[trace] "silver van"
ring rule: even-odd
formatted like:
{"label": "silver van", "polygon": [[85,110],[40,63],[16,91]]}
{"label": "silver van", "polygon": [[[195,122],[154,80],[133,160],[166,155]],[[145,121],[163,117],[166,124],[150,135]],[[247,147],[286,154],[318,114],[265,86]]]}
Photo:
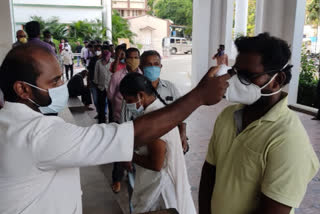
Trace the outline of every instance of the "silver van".
{"label": "silver van", "polygon": [[170,51],[171,54],[183,53],[188,54],[188,53],[192,53],[192,43],[184,38],[182,37],[167,37],[163,39],[162,44],[163,48]]}

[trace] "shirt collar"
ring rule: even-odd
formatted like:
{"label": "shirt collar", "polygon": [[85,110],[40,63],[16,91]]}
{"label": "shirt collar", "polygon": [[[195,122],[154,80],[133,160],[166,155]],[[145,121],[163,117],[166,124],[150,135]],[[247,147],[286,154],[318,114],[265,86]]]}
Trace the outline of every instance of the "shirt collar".
{"label": "shirt collar", "polygon": [[3,108],[0,111],[4,110],[5,111],[13,111],[17,113],[17,114],[22,113],[26,115],[35,115],[42,116],[44,115],[39,112],[37,112],[32,109],[25,104],[22,103],[12,102],[5,101]]}
{"label": "shirt collar", "polygon": [[289,111],[288,104],[288,99],[287,95],[283,98],[267,112],[261,119],[261,121],[269,121],[273,122],[277,120],[280,117],[285,114]]}
{"label": "shirt collar", "polygon": [[168,88],[168,86],[165,81],[164,81],[160,79],[159,84],[158,83],[157,89],[161,88],[162,87]]}

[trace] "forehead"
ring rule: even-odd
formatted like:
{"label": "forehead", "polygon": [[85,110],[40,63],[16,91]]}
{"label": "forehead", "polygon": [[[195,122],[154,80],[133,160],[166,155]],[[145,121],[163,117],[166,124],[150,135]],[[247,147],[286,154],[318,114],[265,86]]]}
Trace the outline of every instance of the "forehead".
{"label": "forehead", "polygon": [[25,35],[25,32],[23,31],[19,31],[18,30],[17,35]]}
{"label": "forehead", "polygon": [[160,62],[160,60],[159,56],[155,55],[150,55],[152,56],[147,56],[144,61],[147,62]]}
{"label": "forehead", "polygon": [[235,68],[241,70],[245,70],[251,72],[258,72],[257,69],[260,70],[262,67],[262,71],[260,72],[263,72],[262,58],[260,54],[256,53],[239,53],[236,59]]}
{"label": "forehead", "polygon": [[133,51],[129,53],[128,52],[128,57],[135,57],[139,56],[139,53],[137,51]]}

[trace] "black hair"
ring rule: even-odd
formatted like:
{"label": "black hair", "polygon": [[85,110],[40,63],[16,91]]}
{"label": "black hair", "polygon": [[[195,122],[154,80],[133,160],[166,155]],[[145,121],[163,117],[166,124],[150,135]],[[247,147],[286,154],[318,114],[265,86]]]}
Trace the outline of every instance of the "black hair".
{"label": "black hair", "polygon": [[221,44],[219,46],[220,49],[225,50],[225,45]]}
{"label": "black hair", "polygon": [[94,47],[90,42],[87,47],[89,50],[89,48],[93,48]]}
{"label": "black hair", "polygon": [[109,46],[110,44],[110,42],[109,41],[105,41],[104,40],[103,45],[105,45]]}
{"label": "black hair", "polygon": [[109,50],[110,49],[108,45],[102,45],[102,48],[100,49],[105,50]]}
{"label": "black hair", "polygon": [[5,100],[10,101],[8,102],[13,102],[17,101],[18,97],[14,90],[13,86],[16,81],[22,81],[27,82],[31,84],[36,85],[36,81],[39,76],[41,72],[38,68],[38,59],[34,55],[29,53],[33,53],[36,51],[40,51],[45,54],[52,55],[49,49],[36,45],[24,44],[26,45],[21,45],[10,50],[6,56],[0,68],[0,87],[4,94]]}
{"label": "black hair", "polygon": [[140,56],[140,51],[136,48],[130,48],[126,50],[126,58],[129,58],[127,57],[131,54],[130,53],[134,52],[138,52],[139,58]]}
{"label": "black hair", "polygon": [[126,44],[120,44],[122,45],[118,45],[115,50],[117,52],[121,50],[126,51]]}
{"label": "black hair", "polygon": [[283,40],[269,35],[269,33],[263,33],[253,37],[240,37],[236,39],[235,44],[239,53],[239,54],[244,53],[255,53],[259,54],[262,58],[262,64],[265,70],[276,70],[268,75],[273,75],[278,72],[284,72],[286,76],[286,81],[285,79],[284,85],[288,84],[292,77],[291,69],[293,66],[288,64],[285,68],[283,67],[287,64],[291,57],[291,51],[289,46],[287,42]]}
{"label": "black hair", "polygon": [[43,32],[43,36],[46,37],[51,35],[51,32],[49,30],[46,30]]}
{"label": "black hair", "polygon": [[147,50],[149,51],[144,51],[141,56],[141,64],[145,64],[144,63],[147,57],[152,56],[158,56],[161,62],[161,57],[159,53],[157,51],[153,50]]}
{"label": "black hair", "polygon": [[95,45],[94,46],[95,49],[100,48],[101,50],[102,46],[103,45],[97,44]]}
{"label": "black hair", "polygon": [[39,36],[40,34],[40,26],[39,22],[35,21],[31,21],[27,23],[26,22],[25,29],[27,33],[29,38],[35,38]]}
{"label": "black hair", "polygon": [[151,96],[157,97],[164,105],[168,105],[167,104],[159,94],[156,89],[152,86],[152,82],[146,77],[136,72],[131,72],[133,73],[128,73],[122,80],[120,83],[120,93],[124,96],[133,96],[135,97],[139,94],[137,93],[142,91]]}

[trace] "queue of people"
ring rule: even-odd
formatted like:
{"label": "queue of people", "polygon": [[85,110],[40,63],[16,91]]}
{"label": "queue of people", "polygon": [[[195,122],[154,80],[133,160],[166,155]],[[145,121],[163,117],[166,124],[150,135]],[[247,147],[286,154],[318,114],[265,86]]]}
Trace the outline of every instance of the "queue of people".
{"label": "queue of people", "polygon": [[[53,49],[38,40],[40,34],[34,32],[31,41],[24,45],[22,32],[16,35],[21,44],[15,46],[7,55],[0,68],[0,87],[4,96],[4,103],[0,113],[0,154],[1,158],[0,177],[0,213],[49,213],[82,213],[79,167],[114,163],[112,175],[113,179],[112,189],[116,193],[121,191],[121,182],[126,170],[129,177],[129,201],[131,214],[174,208],[181,214],[197,214],[191,194],[184,154],[189,148],[186,130],[185,119],[201,105],[214,105],[224,97],[237,105],[228,106],[217,118],[202,171],[199,192],[199,214],[206,214],[256,214],[292,214],[302,201],[308,185],[319,169],[319,161],[311,145],[307,134],[297,115],[287,107],[287,95],[281,91],[291,80],[290,47],[285,41],[265,33],[252,37],[241,37],[234,41],[239,52],[234,66],[222,75],[216,76],[222,66],[212,67],[195,88],[182,97],[173,83],[160,79],[162,66],[160,54],[153,50],[142,52],[135,48],[127,48],[122,44],[115,48],[108,43],[86,42],[81,51],[81,60],[87,68],[70,79],[67,86],[62,79],[63,74]],[[44,113],[57,113],[65,108],[69,96],[80,96],[88,108],[93,101],[96,108],[98,123],[89,127],[81,127],[67,123],[57,116],[45,116]],[[68,43],[63,45],[59,50],[63,56],[68,53]],[[217,57],[224,56],[224,49],[219,48]],[[87,87],[83,82],[87,77]]]}

